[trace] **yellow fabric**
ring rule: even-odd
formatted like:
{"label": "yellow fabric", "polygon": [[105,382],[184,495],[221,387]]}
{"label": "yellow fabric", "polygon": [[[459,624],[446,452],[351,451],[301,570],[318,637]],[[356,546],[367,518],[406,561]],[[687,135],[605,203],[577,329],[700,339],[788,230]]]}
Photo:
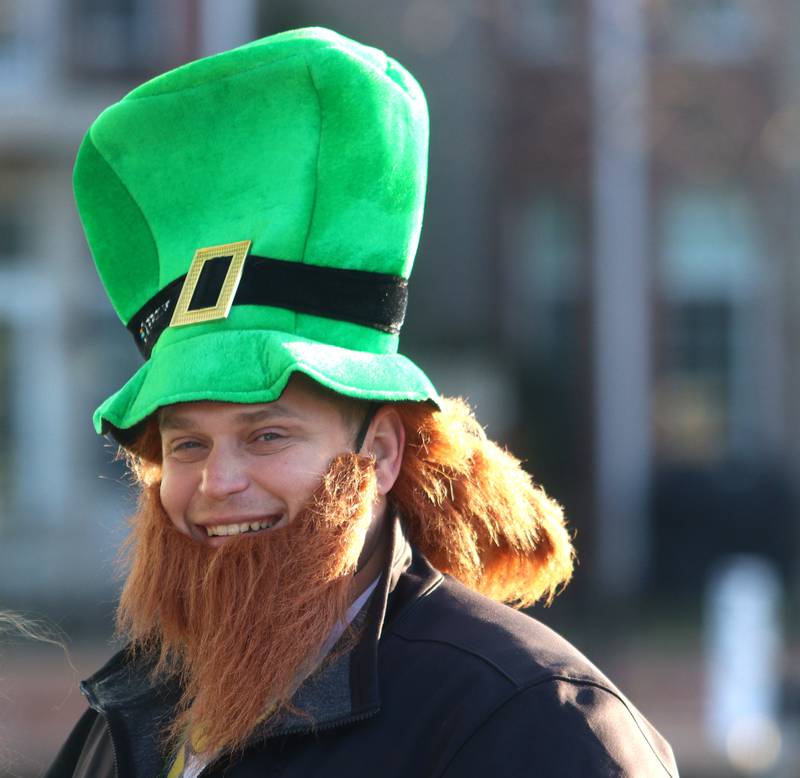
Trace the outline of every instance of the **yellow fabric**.
{"label": "yellow fabric", "polygon": [[[190,736],[185,738],[168,773],[167,778],[183,778],[184,770],[194,761],[191,757],[201,757],[207,765],[214,757],[212,753],[204,754],[207,750],[205,739],[199,729],[195,727]],[[258,721],[260,722],[266,719],[269,714],[273,712],[275,706],[271,706]]]}
{"label": "yellow fabric", "polygon": [[185,748],[181,747],[168,773],[167,778],[181,778],[185,763]]}

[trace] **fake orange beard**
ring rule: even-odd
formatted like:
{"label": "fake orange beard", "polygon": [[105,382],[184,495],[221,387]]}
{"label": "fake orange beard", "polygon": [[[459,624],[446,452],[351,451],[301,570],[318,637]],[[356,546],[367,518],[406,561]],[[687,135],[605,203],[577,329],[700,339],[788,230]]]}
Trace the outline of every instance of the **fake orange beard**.
{"label": "fake orange beard", "polygon": [[157,483],[144,487],[126,547],[130,564],[117,615],[118,631],[132,640],[134,650],[153,654],[159,659],[155,673],[177,673],[184,686],[178,716],[167,737],[172,744],[189,730],[202,736],[202,750],[240,749],[267,712],[274,714],[287,708],[295,688],[318,664],[321,647],[337,622],[342,620],[353,595],[353,575],[371,520],[371,507],[377,495],[374,462],[349,453],[334,460],[309,505],[287,525],[252,536],[233,537],[216,550],[197,543],[176,530],[161,506]]}

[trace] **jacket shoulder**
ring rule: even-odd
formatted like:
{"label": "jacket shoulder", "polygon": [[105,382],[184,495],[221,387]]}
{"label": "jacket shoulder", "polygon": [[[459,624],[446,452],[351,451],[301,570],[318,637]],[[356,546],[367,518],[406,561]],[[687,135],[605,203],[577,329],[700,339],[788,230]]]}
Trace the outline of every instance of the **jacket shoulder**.
{"label": "jacket shoulder", "polygon": [[470,655],[517,688],[551,677],[560,677],[610,685],[610,681],[574,646],[554,631],[536,619],[501,603],[489,599],[445,575],[440,584],[416,601],[392,623],[390,631],[404,640],[440,644],[465,657]]}
{"label": "jacket shoulder", "polygon": [[442,709],[462,701],[472,710],[473,734],[466,738],[445,775],[459,776],[469,766],[464,775],[473,775],[475,766],[502,743],[509,759],[542,761],[543,754],[547,762],[546,775],[678,776],[670,745],[620,691],[588,658],[561,636],[536,619],[477,593],[445,575],[440,583],[414,602],[391,625],[387,633],[403,644],[395,656],[414,667],[417,679],[427,678],[428,699],[448,699]]}
{"label": "jacket shoulder", "polygon": [[603,778],[614,775],[618,778],[679,778],[671,747],[655,730],[620,706],[618,698],[601,687],[558,680],[552,680],[522,689],[505,700],[484,718],[453,754],[442,772],[443,778],[464,778],[482,775],[489,770],[498,772],[497,754],[503,754],[501,775],[528,775],[532,765],[536,765],[537,771],[552,778]]}

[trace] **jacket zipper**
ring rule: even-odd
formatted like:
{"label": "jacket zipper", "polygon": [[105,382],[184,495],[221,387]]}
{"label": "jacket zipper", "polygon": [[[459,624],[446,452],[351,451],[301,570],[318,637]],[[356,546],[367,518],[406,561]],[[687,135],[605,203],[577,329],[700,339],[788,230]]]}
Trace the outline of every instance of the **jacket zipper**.
{"label": "jacket zipper", "polygon": [[114,778],[119,778],[119,764],[115,740],[109,720],[105,713],[100,707],[91,691],[81,682],[80,688],[90,707],[98,713],[103,719],[105,723],[105,727],[108,733],[113,758]]}
{"label": "jacket zipper", "polygon": [[115,742],[111,728],[107,718],[106,719],[106,727],[108,731],[109,735],[109,739],[111,743],[111,748],[113,757],[114,773],[115,778],[119,778],[119,773],[117,752]]}

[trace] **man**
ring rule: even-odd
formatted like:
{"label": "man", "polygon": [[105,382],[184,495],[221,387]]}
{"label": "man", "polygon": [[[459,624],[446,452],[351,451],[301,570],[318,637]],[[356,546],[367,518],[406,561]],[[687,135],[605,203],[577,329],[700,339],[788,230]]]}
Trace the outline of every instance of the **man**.
{"label": "man", "polygon": [[559,507],[534,485],[514,458],[489,441],[465,404],[440,397],[420,369],[396,351],[409,277],[421,225],[427,153],[427,111],[420,87],[395,60],[324,29],[286,32],[177,69],[141,86],[97,118],[84,140],[75,167],[75,196],[93,255],[110,298],[147,361],[95,414],[95,426],[120,441],[142,490],[127,549],[130,564],[117,618],[130,645],[81,686],[90,706],[51,767],[50,776],[400,776],[545,776],[677,776],[670,747],[610,682],[570,645],[536,621],[499,602],[521,606],[552,597],[571,575],[572,549]]}

